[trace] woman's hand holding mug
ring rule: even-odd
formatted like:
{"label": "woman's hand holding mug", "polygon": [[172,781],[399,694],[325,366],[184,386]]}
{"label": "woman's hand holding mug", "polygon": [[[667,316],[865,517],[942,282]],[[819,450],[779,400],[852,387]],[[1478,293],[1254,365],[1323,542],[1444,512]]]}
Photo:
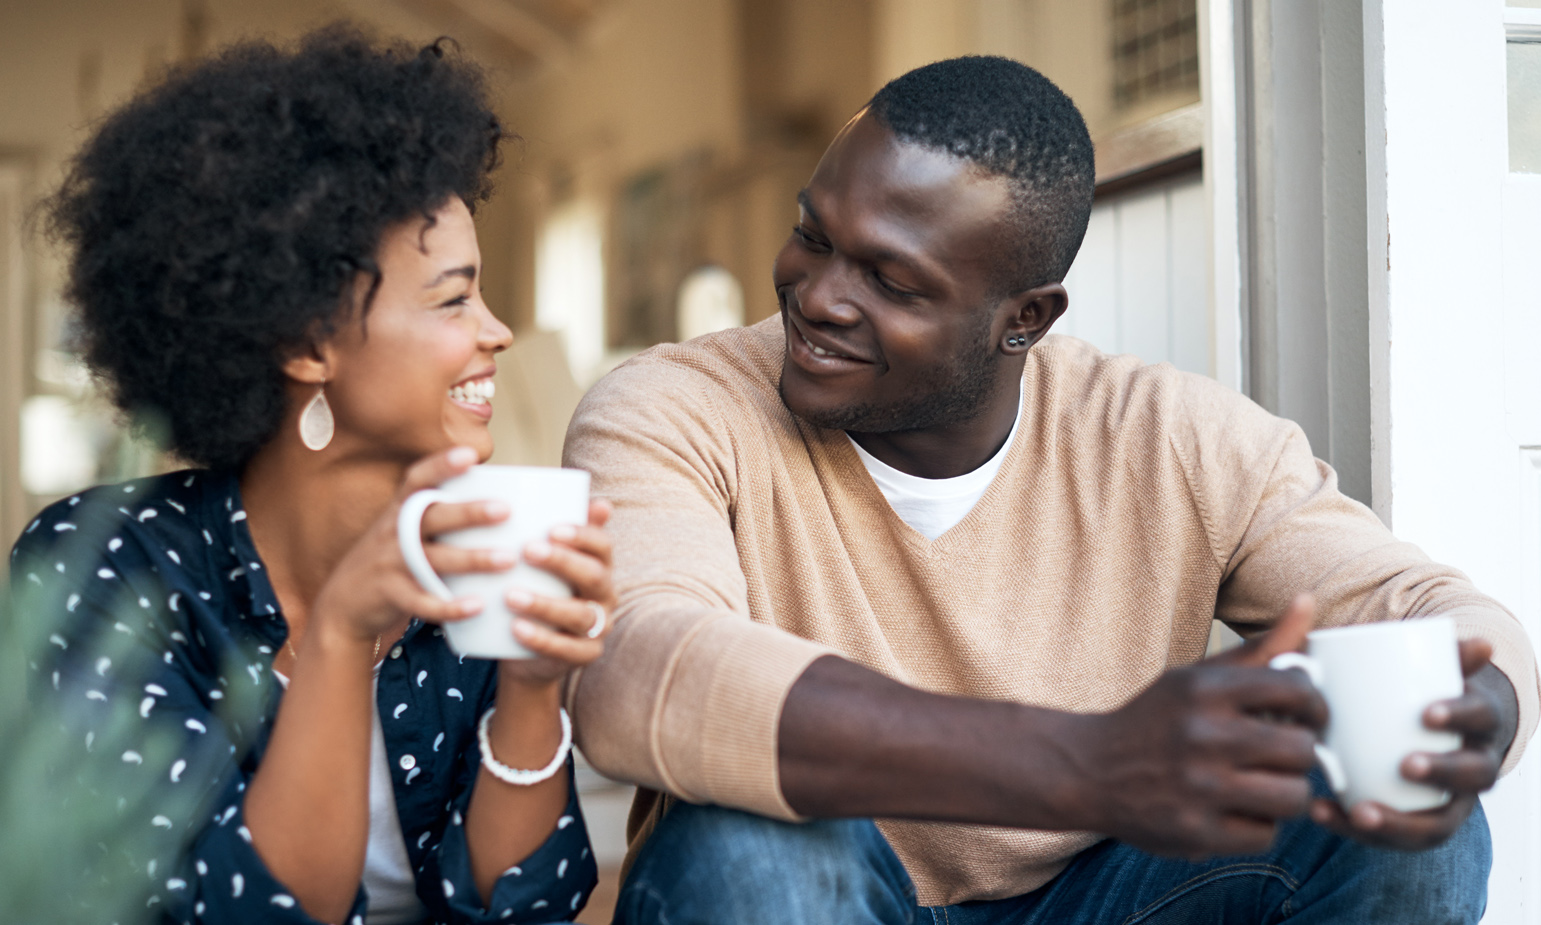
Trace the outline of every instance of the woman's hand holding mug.
{"label": "woman's hand holding mug", "polygon": [[[338,563],[312,605],[315,629],[339,632],[365,648],[412,616],[444,626],[453,649],[466,656],[504,658],[503,677],[528,684],[559,680],[570,668],[591,662],[601,654],[615,598],[610,575],[611,543],[603,528],[611,512],[606,502],[587,503],[587,474],[570,470],[476,466],[476,452],[462,446],[424,458],[409,469],[395,500]],[[454,497],[454,487],[479,474],[524,485],[524,491],[479,491],[470,485],[471,496]]]}
{"label": "woman's hand holding mug", "polygon": [[[444,630],[452,650],[464,656],[504,660],[503,675],[507,680],[541,684],[560,679],[571,667],[587,664],[599,656],[615,600],[610,574],[611,543],[603,528],[610,511],[605,502],[589,503],[589,476],[578,469],[469,465],[430,486],[417,486],[398,507],[395,536],[405,568],[425,592],[441,601],[470,600],[475,616],[447,623]],[[441,508],[455,509],[470,504],[494,505],[501,515],[498,519],[435,530],[429,522]],[[498,569],[478,568],[495,558]]]}

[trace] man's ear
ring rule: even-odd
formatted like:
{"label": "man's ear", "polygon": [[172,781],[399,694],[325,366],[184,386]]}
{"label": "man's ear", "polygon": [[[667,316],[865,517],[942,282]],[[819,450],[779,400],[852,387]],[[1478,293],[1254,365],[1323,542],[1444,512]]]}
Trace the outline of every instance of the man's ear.
{"label": "man's ear", "polygon": [[1024,353],[1047,333],[1068,306],[1068,294],[1061,283],[1050,283],[1009,296],[1011,313],[1001,345],[1003,350],[1012,354]]}

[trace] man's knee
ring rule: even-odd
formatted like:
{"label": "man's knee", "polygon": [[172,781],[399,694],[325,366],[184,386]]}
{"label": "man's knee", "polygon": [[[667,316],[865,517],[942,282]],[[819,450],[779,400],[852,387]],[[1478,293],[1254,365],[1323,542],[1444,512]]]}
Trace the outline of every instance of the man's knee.
{"label": "man's knee", "polygon": [[616,921],[625,925],[742,922],[771,923],[908,923],[914,914],[914,892],[906,872],[875,826],[869,820],[820,820],[802,824],[786,823],[727,808],[697,806],[681,802],[669,809],[641,851],[621,892]]}
{"label": "man's knee", "polygon": [[1429,922],[1477,923],[1485,911],[1489,876],[1492,863],[1491,839],[1484,812],[1479,802],[1462,827],[1443,844],[1431,850],[1404,855],[1405,863],[1391,865],[1400,869],[1394,888],[1408,897],[1410,908],[1414,905],[1430,910]]}
{"label": "man's knee", "polygon": [[1362,921],[1412,923],[1435,925],[1476,925],[1485,910],[1492,849],[1485,817],[1479,803],[1459,830],[1441,845],[1424,851],[1404,852],[1345,843],[1336,854],[1319,884],[1305,891],[1319,895],[1326,922],[1340,916],[1352,916]]}

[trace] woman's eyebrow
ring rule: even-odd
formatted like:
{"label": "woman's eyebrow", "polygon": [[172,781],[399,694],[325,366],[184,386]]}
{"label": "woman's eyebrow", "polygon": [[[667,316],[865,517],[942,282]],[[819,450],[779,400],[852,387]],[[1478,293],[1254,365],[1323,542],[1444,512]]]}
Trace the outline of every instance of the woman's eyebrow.
{"label": "woman's eyebrow", "polygon": [[445,270],[424,286],[425,289],[431,289],[441,284],[451,277],[460,276],[473,281],[478,273],[474,265],[467,265],[451,269]]}

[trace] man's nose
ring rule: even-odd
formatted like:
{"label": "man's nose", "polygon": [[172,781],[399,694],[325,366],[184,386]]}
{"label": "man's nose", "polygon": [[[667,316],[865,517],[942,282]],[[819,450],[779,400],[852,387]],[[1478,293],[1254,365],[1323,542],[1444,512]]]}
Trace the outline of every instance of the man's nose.
{"label": "man's nose", "polygon": [[850,326],[859,322],[861,315],[853,296],[852,285],[855,281],[851,279],[849,270],[835,261],[808,274],[801,286],[794,287],[794,295],[797,300],[800,313],[811,322]]}

